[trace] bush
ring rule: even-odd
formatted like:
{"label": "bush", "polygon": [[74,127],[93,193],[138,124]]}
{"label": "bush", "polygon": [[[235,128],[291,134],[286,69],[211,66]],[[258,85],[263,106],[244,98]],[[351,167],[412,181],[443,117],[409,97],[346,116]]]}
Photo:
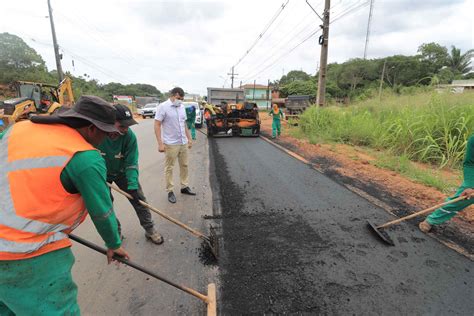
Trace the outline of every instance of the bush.
{"label": "bush", "polygon": [[[381,105],[376,98],[346,108],[342,108],[334,106],[325,108],[311,107],[301,116],[299,125],[303,133],[310,139],[318,139],[371,147],[377,149],[387,149],[400,156],[404,155],[411,160],[434,164],[440,167],[448,166],[453,167],[458,167],[462,161],[468,137],[474,132],[474,93],[454,94],[439,94],[433,92],[414,95],[390,96]],[[406,94],[414,91],[405,91]]]}

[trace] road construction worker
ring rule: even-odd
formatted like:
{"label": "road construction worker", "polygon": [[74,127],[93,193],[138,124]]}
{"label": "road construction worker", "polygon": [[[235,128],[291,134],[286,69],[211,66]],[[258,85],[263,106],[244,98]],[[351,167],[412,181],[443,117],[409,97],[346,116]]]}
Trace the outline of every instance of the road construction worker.
{"label": "road construction worker", "polygon": [[277,104],[273,104],[273,107],[269,114],[269,115],[273,117],[272,128],[272,138],[274,138],[281,135],[281,118],[285,118],[283,113],[279,108]]}
{"label": "road construction worker", "polygon": [[29,121],[18,122],[0,135],[0,167],[2,171],[0,178],[0,190],[2,194],[0,201],[0,315],[79,315],[80,311],[77,302],[77,287],[72,278],[71,271],[74,261],[68,234],[80,224],[89,213],[97,230],[107,246],[107,258],[110,263],[114,254],[129,258],[128,254],[121,246],[116,219],[106,182],[106,169],[104,161],[95,147],[110,133],[118,131],[115,125],[115,110],[112,105],[95,96],[82,96],[73,108],[52,116],[36,116]]}
{"label": "road construction worker", "polygon": [[463,174],[464,178],[463,182],[454,195],[446,200],[447,201],[454,199],[460,196],[467,196],[467,199],[455,202],[439,208],[429,215],[424,221],[419,224],[419,228],[424,232],[429,232],[433,225],[439,225],[449,220],[456,215],[456,214],[474,203],[474,134],[470,136],[467,145],[466,152],[463,164]]}
{"label": "road construction worker", "polygon": [[[112,134],[110,137],[105,139],[98,147],[105,161],[107,169],[107,182],[111,183],[113,182],[121,189],[130,194],[133,198],[130,202],[135,210],[141,225],[144,228],[146,237],[156,244],[163,244],[163,238],[156,230],[149,209],[139,203],[140,200],[146,202],[143,191],[139,182],[138,154],[138,148],[137,139],[133,131],[129,127],[138,123],[133,118],[132,112],[127,106],[120,104],[115,104],[118,128],[121,134],[117,133]],[[118,220],[119,230],[121,235],[121,226]]]}
{"label": "road construction worker", "polygon": [[193,104],[192,106],[186,108],[186,122],[187,126],[191,133],[192,140],[196,140],[196,131],[195,127],[196,113],[196,108]]}

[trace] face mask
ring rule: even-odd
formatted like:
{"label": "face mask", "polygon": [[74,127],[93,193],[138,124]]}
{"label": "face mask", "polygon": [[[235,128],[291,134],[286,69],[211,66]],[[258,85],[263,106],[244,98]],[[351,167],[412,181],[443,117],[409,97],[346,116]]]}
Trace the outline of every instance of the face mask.
{"label": "face mask", "polygon": [[179,106],[183,103],[181,102],[183,101],[176,99],[173,104],[173,105],[178,106]]}

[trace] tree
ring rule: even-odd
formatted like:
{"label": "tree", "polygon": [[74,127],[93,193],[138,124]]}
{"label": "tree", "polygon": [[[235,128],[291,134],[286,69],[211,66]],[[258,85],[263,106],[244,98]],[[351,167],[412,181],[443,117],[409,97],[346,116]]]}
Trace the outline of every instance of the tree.
{"label": "tree", "polygon": [[32,81],[40,81],[50,83],[55,83],[47,71],[44,60],[42,58],[34,49],[30,47],[19,37],[15,35],[7,33],[0,33],[0,83],[10,83],[17,80]]}
{"label": "tree", "polygon": [[445,66],[440,70],[436,76],[438,79],[440,84],[447,84],[451,83],[455,76],[451,69],[450,68]]}
{"label": "tree", "polygon": [[306,81],[311,79],[311,76],[305,72],[300,70],[295,70],[288,72],[287,75],[283,75],[278,83],[282,86],[291,82],[296,81]]}
{"label": "tree", "polygon": [[425,63],[427,68],[431,75],[436,74],[442,67],[446,65],[448,58],[448,52],[447,48],[436,43],[426,43],[419,46],[418,51],[420,54],[420,60]]}
{"label": "tree", "polygon": [[304,80],[299,80],[293,81],[287,84],[280,87],[281,96],[283,97],[287,97],[289,95],[309,95],[315,98],[316,94],[316,82],[315,78],[310,78],[310,80],[302,81]]}
{"label": "tree", "polygon": [[20,37],[7,33],[0,33],[0,67],[5,68],[10,68],[23,69],[32,67],[41,66],[45,69],[45,62],[37,52],[26,44]]}
{"label": "tree", "polygon": [[451,51],[447,59],[447,64],[455,75],[463,75],[469,73],[473,67],[470,66],[472,58],[474,57],[474,50],[470,49],[463,54],[461,54],[461,50],[452,45]]}

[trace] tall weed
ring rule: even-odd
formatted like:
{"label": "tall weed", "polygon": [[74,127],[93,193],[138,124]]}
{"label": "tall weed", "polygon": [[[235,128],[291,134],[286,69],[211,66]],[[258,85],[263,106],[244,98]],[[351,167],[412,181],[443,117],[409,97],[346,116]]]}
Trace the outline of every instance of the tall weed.
{"label": "tall weed", "polygon": [[447,93],[426,92],[415,95],[393,96],[385,98],[381,104],[378,99],[367,100],[348,107],[311,107],[301,116],[299,124],[301,131],[310,139],[320,139],[393,151],[395,155],[406,156],[409,160],[430,163],[440,167],[448,166],[453,167],[458,167],[462,161],[468,137],[474,132],[474,93],[453,94]]}

